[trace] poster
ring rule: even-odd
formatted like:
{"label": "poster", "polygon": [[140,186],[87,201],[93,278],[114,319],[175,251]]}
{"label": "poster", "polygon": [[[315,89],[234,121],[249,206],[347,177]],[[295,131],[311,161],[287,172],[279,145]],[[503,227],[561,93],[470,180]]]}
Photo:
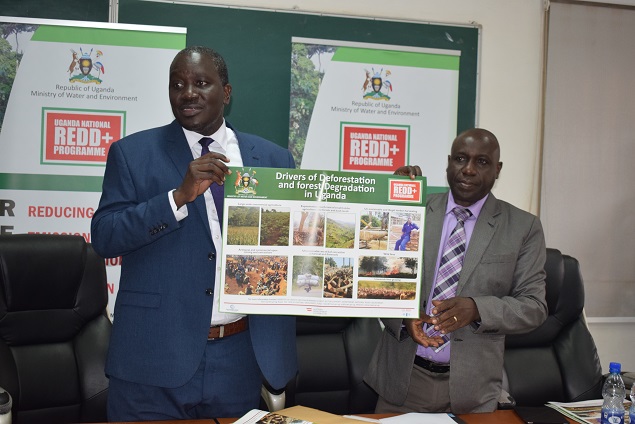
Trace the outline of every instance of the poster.
{"label": "poster", "polygon": [[[79,235],[91,243],[90,221],[98,205],[107,155],[111,144],[128,134],[168,123],[173,119],[168,99],[168,68],[175,54],[185,46],[185,28],[156,27],[72,21],[0,17],[0,171],[0,235],[28,233]],[[108,279],[109,312],[112,319],[120,272],[121,258],[110,258],[106,260]]]}
{"label": "poster", "polygon": [[232,175],[225,184],[223,243],[221,270],[223,289],[220,299],[220,310],[224,312],[288,315],[366,317],[417,317],[419,312],[425,206],[426,180],[385,174],[241,167],[232,169]]}

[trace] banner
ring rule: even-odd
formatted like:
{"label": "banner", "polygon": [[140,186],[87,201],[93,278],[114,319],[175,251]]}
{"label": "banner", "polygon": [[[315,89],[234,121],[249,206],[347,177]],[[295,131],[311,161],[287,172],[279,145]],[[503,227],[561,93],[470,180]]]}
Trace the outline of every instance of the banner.
{"label": "banner", "polygon": [[[173,118],[168,99],[168,68],[177,51],[185,47],[185,29],[160,27],[0,17],[0,126],[0,234],[41,233],[81,235],[90,243],[90,221],[99,201],[104,167],[111,144],[130,133],[169,123]],[[107,259],[109,307],[111,318],[120,274],[120,258]]]}
{"label": "banner", "polygon": [[225,183],[223,246],[221,272],[224,287],[220,297],[220,310],[224,312],[291,315],[370,317],[418,317],[423,237],[425,210],[426,179],[421,177],[412,180],[408,177],[380,174],[241,167],[232,169],[232,180]]}
{"label": "banner", "polygon": [[402,165],[419,165],[428,177],[429,186],[446,187],[445,173],[447,153],[456,134],[458,106],[458,89],[460,51],[294,38],[292,46],[292,69],[289,147],[301,169],[324,169],[353,172],[391,173]]}

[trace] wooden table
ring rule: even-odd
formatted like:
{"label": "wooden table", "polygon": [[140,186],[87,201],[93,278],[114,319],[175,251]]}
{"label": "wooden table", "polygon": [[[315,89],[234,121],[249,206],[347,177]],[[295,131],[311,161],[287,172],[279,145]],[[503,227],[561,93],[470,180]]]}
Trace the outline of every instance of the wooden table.
{"label": "wooden table", "polygon": [[[513,410],[498,410],[492,413],[472,414],[463,414],[458,416],[467,424],[525,424]],[[206,418],[206,420],[185,420],[163,421],[156,421],[140,423],[133,422],[121,423],[116,424],[209,424],[214,422]],[[393,416],[392,414],[360,414],[360,416],[378,419]],[[234,423],[235,419],[226,418],[218,419],[220,424],[229,424]],[[576,422],[567,418],[570,424],[576,424]],[[365,424],[361,420],[359,424]]]}

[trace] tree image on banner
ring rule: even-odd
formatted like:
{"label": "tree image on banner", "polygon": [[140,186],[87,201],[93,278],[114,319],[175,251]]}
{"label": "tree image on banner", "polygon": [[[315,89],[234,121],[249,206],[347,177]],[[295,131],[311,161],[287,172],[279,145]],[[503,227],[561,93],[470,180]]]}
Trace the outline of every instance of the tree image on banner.
{"label": "tree image on banner", "polygon": [[329,46],[293,43],[292,48],[291,71],[290,109],[289,132],[289,147],[297,167],[301,166],[302,156],[311,119],[320,84],[324,75],[324,71],[320,65],[321,54],[334,52],[334,47]]}
{"label": "tree image on banner", "polygon": [[21,33],[32,33],[39,27],[35,25],[12,23],[2,23],[0,27],[2,38],[0,41],[0,130],[1,130],[11,90],[23,53],[20,48],[19,41]]}

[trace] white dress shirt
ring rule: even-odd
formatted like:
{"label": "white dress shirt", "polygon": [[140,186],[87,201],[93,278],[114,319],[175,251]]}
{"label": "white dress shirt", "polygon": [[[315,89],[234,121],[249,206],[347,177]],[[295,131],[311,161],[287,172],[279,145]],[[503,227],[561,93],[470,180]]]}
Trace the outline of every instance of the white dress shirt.
{"label": "white dress shirt", "polygon": [[[244,315],[222,313],[218,311],[220,293],[224,288],[220,282],[221,278],[222,242],[221,229],[221,225],[212,195],[210,190],[206,190],[204,194],[209,224],[216,253],[216,267],[215,278],[214,297],[213,301],[215,306],[212,312],[211,325],[215,325],[226,324],[237,320],[243,317]],[[201,155],[202,147],[198,141],[203,137],[210,137],[215,141],[209,145],[210,152],[216,152],[224,155],[231,161],[226,165],[239,167],[243,165],[242,159],[236,135],[224,122],[214,134],[208,135],[199,134],[183,128],[184,133],[193,155],[193,159],[198,159]],[[177,210],[172,193],[171,191],[168,196],[177,221],[187,218],[188,214],[186,204]]]}

